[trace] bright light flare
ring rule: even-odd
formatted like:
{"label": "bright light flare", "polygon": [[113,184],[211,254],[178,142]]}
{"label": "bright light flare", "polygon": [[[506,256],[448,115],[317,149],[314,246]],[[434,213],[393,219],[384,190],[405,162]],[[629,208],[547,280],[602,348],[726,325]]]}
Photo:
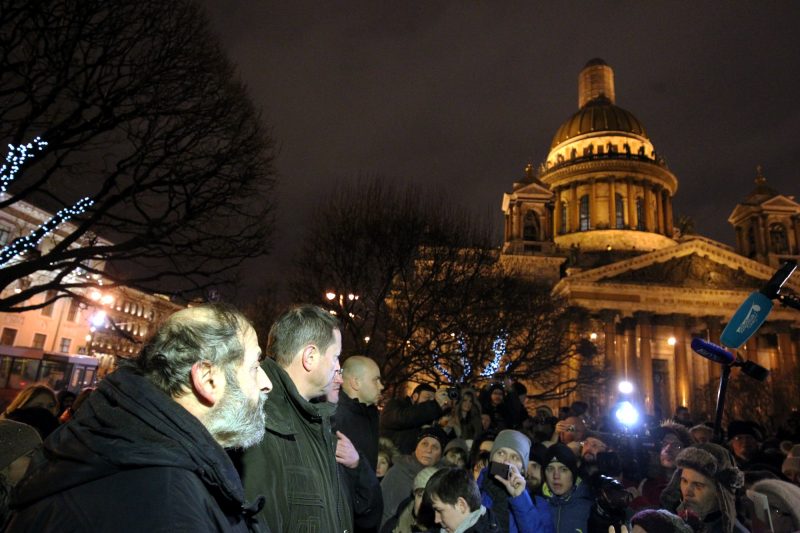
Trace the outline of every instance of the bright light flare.
{"label": "bright light flare", "polygon": [[105,324],[106,318],[106,313],[103,311],[97,311],[91,316],[90,321],[91,324],[96,327],[101,327]]}
{"label": "bright light flare", "polygon": [[639,412],[630,401],[622,401],[617,407],[614,414],[617,420],[625,427],[632,427],[639,421]]}
{"label": "bright light flare", "polygon": [[634,388],[632,383],[628,381],[621,381],[618,385],[618,391],[623,394],[630,394],[633,392]]}

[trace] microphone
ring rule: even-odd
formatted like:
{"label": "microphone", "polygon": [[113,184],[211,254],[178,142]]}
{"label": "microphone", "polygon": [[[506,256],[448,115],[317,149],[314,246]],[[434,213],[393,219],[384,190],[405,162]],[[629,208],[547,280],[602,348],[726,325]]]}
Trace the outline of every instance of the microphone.
{"label": "microphone", "polygon": [[767,318],[773,306],[772,300],[778,297],[782,287],[798,266],[795,261],[786,261],[781,268],[777,270],[767,283],[758,291],[752,292],[737,310],[723,331],[721,337],[721,342],[727,346],[738,349],[757,331]]}
{"label": "microphone", "polygon": [[693,351],[705,358],[719,364],[725,365],[729,365],[735,362],[736,358],[733,354],[722,347],[698,337],[695,337],[691,342],[691,347]]}

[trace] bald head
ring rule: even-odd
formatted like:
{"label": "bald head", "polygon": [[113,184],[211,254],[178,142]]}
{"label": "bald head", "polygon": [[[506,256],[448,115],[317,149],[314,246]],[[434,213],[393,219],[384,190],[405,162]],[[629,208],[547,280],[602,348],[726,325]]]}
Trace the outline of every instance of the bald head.
{"label": "bald head", "polygon": [[377,364],[370,358],[363,356],[351,356],[344,362],[342,375],[343,381],[342,388],[349,397],[369,405],[377,403],[381,392],[384,388],[380,377],[380,370]]}

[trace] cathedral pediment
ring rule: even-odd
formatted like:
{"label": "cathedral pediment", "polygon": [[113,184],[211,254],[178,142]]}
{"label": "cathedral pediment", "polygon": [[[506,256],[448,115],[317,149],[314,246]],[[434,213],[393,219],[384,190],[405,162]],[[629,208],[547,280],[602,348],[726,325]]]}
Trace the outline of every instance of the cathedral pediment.
{"label": "cathedral pediment", "polygon": [[800,210],[800,205],[793,198],[782,195],[779,195],[766,201],[761,204],[762,208],[766,210],[787,210],[791,211]]}
{"label": "cathedral pediment", "polygon": [[599,283],[605,282],[642,285],[653,285],[690,288],[719,289],[733,290],[756,289],[764,284],[762,280],[747,274],[742,267],[734,268],[705,256],[692,254],[673,258],[637,269],[626,271],[615,275],[600,279]]}
{"label": "cathedral pediment", "polygon": [[[750,291],[759,288],[773,275],[775,269],[740,255],[723,244],[704,238],[697,238],[673,246],[578,273],[562,279],[559,283],[562,289],[590,284],[598,285],[671,287],[689,289]],[[795,286],[800,284],[792,279],[788,284]]]}

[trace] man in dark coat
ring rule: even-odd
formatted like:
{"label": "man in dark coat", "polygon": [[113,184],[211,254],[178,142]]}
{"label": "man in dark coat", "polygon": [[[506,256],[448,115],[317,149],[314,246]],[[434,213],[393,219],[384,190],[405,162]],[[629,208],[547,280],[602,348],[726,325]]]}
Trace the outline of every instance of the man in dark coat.
{"label": "man in dark coat", "polygon": [[270,329],[267,352],[271,358],[264,360],[263,367],[275,387],[266,406],[266,435],[259,445],[245,451],[241,459],[242,477],[248,498],[262,493],[268,500],[258,517],[275,532],[334,533],[351,532],[353,528],[348,489],[337,466],[336,455],[339,436],[333,433],[331,419],[336,406],[331,403],[310,401],[330,392],[340,368],[341,335],[338,323],[327,311],[315,306],[303,305],[292,308],[279,317]]}
{"label": "man in dark coat", "polygon": [[402,455],[407,455],[413,453],[417,444],[417,438],[421,427],[434,424],[445,414],[445,409],[449,408],[451,403],[446,389],[440,387],[438,391],[428,384],[421,384],[416,387],[410,397],[392,399],[385,406],[381,415],[380,424],[381,436],[391,439],[397,447]]}
{"label": "man in dark coat", "polygon": [[374,471],[377,463],[379,432],[379,414],[376,404],[384,387],[381,381],[380,370],[378,366],[372,359],[362,356],[350,356],[343,365],[341,392],[339,396],[336,412],[336,420],[338,428],[350,439],[358,450],[367,460]]}
{"label": "man in dark coat", "polygon": [[258,366],[261,354],[255,332],[242,315],[222,305],[187,308],[169,317],[134,360],[121,360],[119,369],[105,378],[72,420],[51,435],[33,459],[27,478],[20,483],[8,532],[75,531],[190,531],[197,532],[262,531],[253,517],[263,500],[247,504],[241,482],[223,447],[247,447],[261,440],[264,432],[263,406],[272,384]]}

